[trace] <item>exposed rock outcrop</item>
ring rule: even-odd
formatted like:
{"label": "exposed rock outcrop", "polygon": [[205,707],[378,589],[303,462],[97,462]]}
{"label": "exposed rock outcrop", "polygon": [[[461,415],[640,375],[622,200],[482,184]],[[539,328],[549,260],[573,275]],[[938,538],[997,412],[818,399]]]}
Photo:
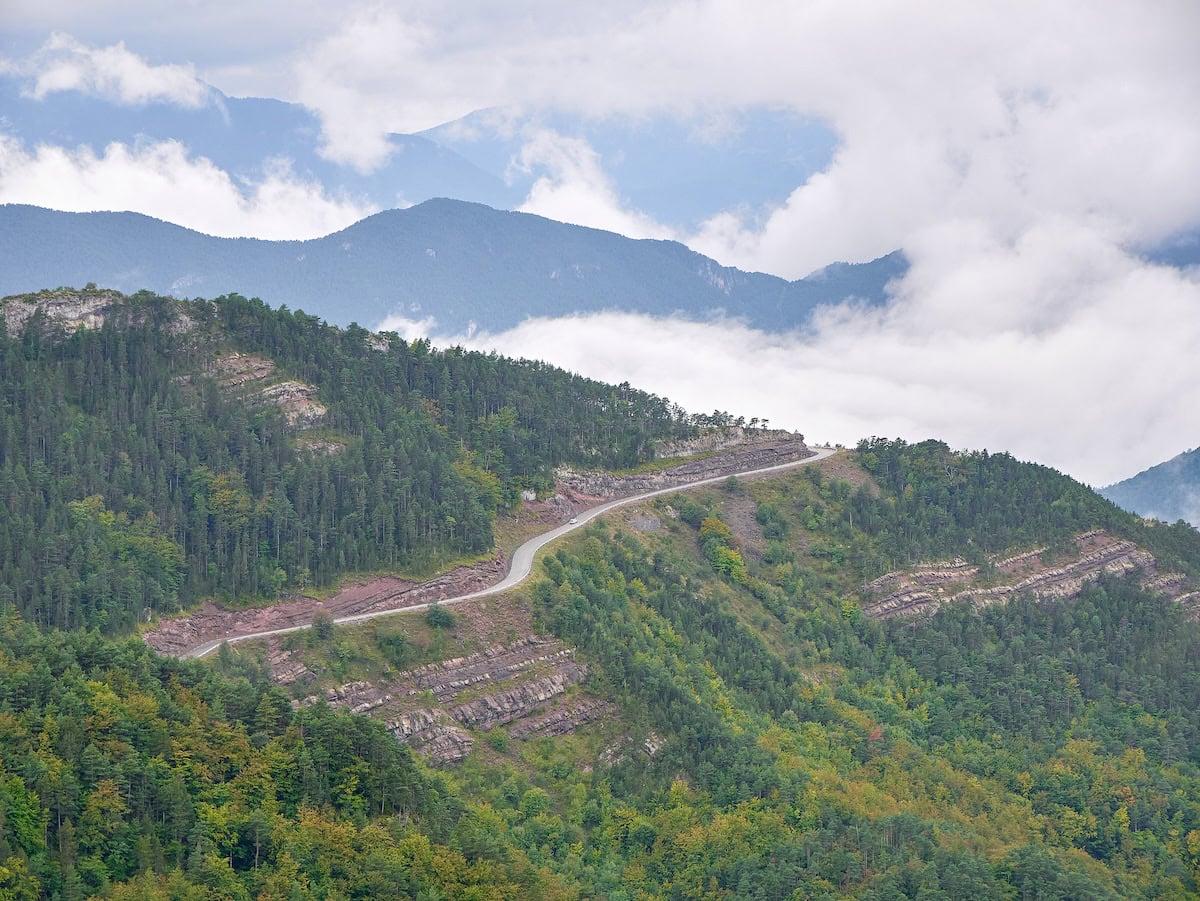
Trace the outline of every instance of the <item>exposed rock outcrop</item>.
{"label": "exposed rock outcrop", "polygon": [[765,467],[804,458],[813,455],[800,434],[771,432],[766,435],[749,438],[727,453],[701,457],[664,470],[620,476],[596,471],[583,471],[564,466],[555,472],[559,493],[577,505],[581,502],[588,506],[593,499],[621,497],[640,492],[676,486],[746,470]]}
{"label": "exposed rock outcrop", "polygon": [[310,624],[318,612],[323,611],[336,618],[381,610],[400,609],[481,589],[497,581],[505,573],[505,558],[497,557],[483,563],[457,568],[425,583],[389,577],[343,588],[333,597],[322,600],[303,596],[262,607],[243,610],[225,610],[208,601],[188,616],[161,620],[154,629],[143,634],[146,642],[160,653],[178,656],[212,639],[250,634],[270,630]]}
{"label": "exposed rock outcrop", "polygon": [[303,662],[295,659],[290,651],[277,647],[271,649],[268,655],[268,664],[272,682],[279,685],[306,684],[314,680],[316,676]]}
{"label": "exposed rock outcrop", "polygon": [[318,399],[318,390],[314,386],[291,380],[286,380],[265,387],[252,396],[252,400],[255,404],[263,406],[273,406],[281,410],[291,428],[304,429],[315,427],[325,416],[328,410]]}
{"label": "exposed rock outcrop", "polygon": [[[516,738],[561,735],[608,715],[613,709],[607,702],[580,693],[567,697],[568,690],[586,679],[587,669],[574,660],[575,650],[554,639],[531,635],[509,644],[493,646],[482,652],[422,666],[381,682],[351,681],[292,703],[295,708],[320,702],[383,719],[392,735],[437,763],[454,763],[470,753],[474,741],[467,729],[488,730],[514,722],[511,733]],[[281,648],[271,652],[272,672],[288,678],[308,670]],[[478,688],[500,682],[509,687],[475,697]]]}
{"label": "exposed rock outcrop", "polygon": [[[353,681],[328,690],[324,695],[324,700],[331,706],[343,707],[354,713],[370,713],[393,699],[391,695],[381,690],[371,683],[362,681]],[[294,703],[295,707],[306,706],[317,703],[323,696],[313,695]]]}
{"label": "exposed rock outcrop", "polygon": [[71,332],[84,328],[98,329],[102,326],[113,306],[124,300],[124,296],[118,292],[110,290],[82,290],[61,289],[37,293],[6,298],[0,303],[0,310],[5,318],[9,335],[20,334],[29,319],[40,310],[47,319],[60,325]]}
{"label": "exposed rock outcrop", "polygon": [[398,686],[407,686],[407,693],[411,695],[430,690],[440,702],[446,702],[472,686],[509,679],[540,664],[557,666],[571,661],[575,650],[558,641],[533,635],[509,645],[496,645],[484,651],[464,657],[450,659],[427,665],[401,674],[397,681]]}
{"label": "exposed rock outcrop", "polygon": [[609,702],[593,697],[578,697],[572,702],[561,704],[538,716],[532,716],[521,720],[509,728],[510,737],[522,740],[537,737],[555,737],[567,734],[587,723],[601,719],[611,714],[613,707]]}
{"label": "exposed rock outcrop", "polygon": [[553,674],[529,682],[507,691],[498,692],[458,706],[450,711],[451,716],[463,725],[485,731],[528,715],[548,701],[563,694],[569,687],[582,681],[586,676],[586,668],[580,665],[570,664],[561,667]]}
{"label": "exposed rock outcrop", "polygon": [[468,755],[473,747],[475,741],[471,735],[447,719],[442,711],[426,708],[402,714],[387,723],[388,731],[399,740],[430,759],[443,763],[452,763],[460,761]]}
{"label": "exposed rock outcrop", "polygon": [[660,458],[682,457],[725,450],[741,446],[753,441],[788,439],[792,434],[782,430],[765,431],[761,430],[748,430],[738,426],[727,427],[715,427],[704,430],[698,437],[674,441],[658,441],[654,446],[656,455]]}
{"label": "exposed rock outcrop", "polygon": [[994,584],[974,585],[980,574],[979,568],[960,559],[938,563],[924,564],[912,570],[889,573],[865,586],[863,590],[876,597],[863,605],[863,614],[876,619],[931,613],[947,604],[968,602],[981,606],[1003,602],[1026,593],[1047,600],[1072,598],[1103,575],[1126,576],[1134,572],[1143,573],[1143,587],[1177,600],[1186,606],[1190,603],[1190,580],[1181,574],[1158,574],[1154,556],[1132,542],[1116,538],[1099,529],[1076,536],[1078,556],[1053,566],[1042,561],[1046,548],[1036,548],[992,560]]}
{"label": "exposed rock outcrop", "polygon": [[263,383],[273,375],[275,368],[274,362],[258,355],[233,352],[214,359],[211,364],[211,372],[223,389],[230,391],[248,387],[254,387]]}
{"label": "exposed rock outcrop", "polygon": [[275,365],[273,361],[258,355],[233,352],[212,360],[211,371],[224,390],[241,395],[248,406],[255,407],[273,406],[281,410],[290,427],[297,429],[312,428],[324,419],[328,409],[319,401],[317,387],[293,380],[274,381]]}
{"label": "exposed rock outcrop", "polygon": [[[13,336],[22,332],[30,318],[40,311],[48,321],[72,333],[82,328],[101,329],[116,307],[129,299],[118,291],[89,287],[82,289],[62,288],[0,298],[0,312],[4,316],[8,333]],[[196,324],[181,306],[176,306],[165,328],[172,334],[182,334],[192,330]],[[137,321],[135,310],[133,318]]]}

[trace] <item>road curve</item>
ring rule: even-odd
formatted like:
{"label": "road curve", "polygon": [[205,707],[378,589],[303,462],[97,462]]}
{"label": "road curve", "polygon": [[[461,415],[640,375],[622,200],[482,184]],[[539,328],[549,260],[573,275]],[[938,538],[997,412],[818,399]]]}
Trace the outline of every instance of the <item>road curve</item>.
{"label": "road curve", "polygon": [[[549,543],[615,508],[638,503],[656,497],[723,482],[732,477],[745,478],[786,470],[828,458],[836,449],[817,447],[812,456],[766,467],[713,477],[650,491],[606,502],[578,514],[572,522],[561,525],[530,539],[518,547],[513,554],[508,573],[501,581],[485,589],[435,602],[440,605],[449,605],[504,592],[513,588],[530,576],[536,552]],[[181,658],[202,658],[226,643],[232,643],[292,633],[310,628],[312,623],[239,635],[207,641],[183,653]],[[336,618],[331,621],[335,624],[351,624],[379,617],[426,610],[432,604],[424,603],[415,605]]]}

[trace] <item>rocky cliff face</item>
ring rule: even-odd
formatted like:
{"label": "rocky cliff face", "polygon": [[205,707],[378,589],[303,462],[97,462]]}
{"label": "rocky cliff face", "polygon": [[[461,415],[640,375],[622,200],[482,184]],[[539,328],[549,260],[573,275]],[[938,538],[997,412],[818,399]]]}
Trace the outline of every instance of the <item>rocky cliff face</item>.
{"label": "rocky cliff face", "polygon": [[271,406],[280,410],[291,428],[297,430],[311,429],[320,424],[327,413],[327,408],[319,401],[317,387],[294,380],[275,380],[275,362],[261,356],[234,352],[214,359],[210,371],[225,391],[241,396],[248,406],[259,408]]}
{"label": "rocky cliff face", "polygon": [[1123,576],[1142,572],[1144,587],[1174,599],[1190,611],[1200,607],[1200,594],[1181,573],[1157,573],[1157,562],[1151,554],[1129,541],[1118,539],[1098,529],[1076,536],[1077,554],[1071,559],[1048,564],[1043,561],[1044,547],[994,559],[991,584],[981,585],[979,568],[960,559],[923,565],[912,570],[889,573],[865,586],[863,590],[873,598],[862,606],[864,614],[877,619],[931,613],[948,603],[971,603],[982,606],[1002,602],[1027,593],[1043,599],[1065,599],[1077,596],[1085,587],[1105,574]]}
{"label": "rocky cliff face", "polygon": [[[575,660],[575,650],[554,639],[532,635],[473,654],[420,666],[382,682],[351,681],[293,703],[298,706],[321,702],[384,719],[392,735],[436,763],[455,763],[470,753],[475,740],[471,732],[486,731],[512,724],[509,734],[515,739],[567,734],[582,725],[611,715],[611,705],[576,688],[587,678],[587,668]],[[280,679],[302,680],[308,671],[280,649],[270,656],[272,671]]]}
{"label": "rocky cliff face", "polygon": [[[81,328],[100,329],[116,306],[126,300],[126,296],[116,291],[89,287],[84,289],[62,288],[0,299],[0,311],[4,316],[8,333],[13,336],[21,332],[30,318],[40,311],[50,321],[72,333]],[[177,309],[170,325],[171,330],[176,333],[190,331],[195,324],[181,309]]]}
{"label": "rocky cliff face", "polygon": [[576,470],[565,466],[555,472],[558,491],[570,500],[585,503],[593,499],[620,497],[641,492],[680,485],[750,469],[765,467],[812,456],[813,452],[806,446],[801,434],[773,432],[746,437],[725,452],[697,458],[665,470],[620,476],[602,472]]}
{"label": "rocky cliff face", "polygon": [[117,292],[104,290],[90,291],[74,291],[65,289],[32,295],[22,295],[5,299],[0,309],[4,314],[10,336],[20,333],[29,319],[40,310],[48,319],[61,325],[72,332],[82,328],[100,329],[114,304],[122,300],[124,296]]}
{"label": "rocky cliff face", "polygon": [[655,450],[657,457],[662,458],[683,457],[722,451],[758,442],[788,440],[794,437],[792,433],[782,430],[750,430],[737,426],[715,427],[707,430],[695,438],[673,441],[656,441]]}

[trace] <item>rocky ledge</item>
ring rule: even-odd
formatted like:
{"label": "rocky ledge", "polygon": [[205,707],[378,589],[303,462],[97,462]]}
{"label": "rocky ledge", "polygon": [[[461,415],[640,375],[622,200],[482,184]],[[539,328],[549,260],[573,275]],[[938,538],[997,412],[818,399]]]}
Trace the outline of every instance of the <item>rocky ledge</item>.
{"label": "rocky ledge", "polygon": [[595,499],[621,497],[642,492],[666,488],[806,458],[814,454],[804,443],[803,434],[771,431],[765,435],[751,436],[720,453],[700,457],[663,470],[625,475],[615,475],[604,472],[577,470],[564,466],[556,471],[557,491],[577,506],[590,506]]}
{"label": "rocky ledge", "polygon": [[[82,328],[99,329],[119,305],[126,303],[129,298],[117,291],[90,286],[83,289],[61,288],[0,298],[0,312],[4,317],[8,333],[13,336],[22,332],[29,319],[39,312],[49,321],[72,333]],[[190,331],[195,325],[194,321],[177,305],[167,327],[172,333],[180,334]]]}
{"label": "rocky ledge", "polygon": [[862,605],[864,614],[875,619],[928,614],[948,604],[968,602],[980,606],[1005,602],[1024,593],[1043,599],[1065,599],[1077,596],[1084,588],[1104,575],[1126,576],[1140,571],[1145,588],[1178,601],[1193,615],[1200,606],[1200,594],[1183,574],[1173,573],[1159,574],[1155,557],[1132,542],[1114,537],[1100,529],[1076,536],[1077,556],[1051,566],[1042,560],[1047,548],[1037,548],[992,560],[993,584],[977,585],[980,569],[960,559],[922,565],[911,570],[892,572],[864,586],[864,591],[873,598]]}
{"label": "rocky ledge", "polygon": [[[574,689],[587,678],[587,668],[575,660],[575,650],[554,639],[530,635],[506,645],[496,645],[478,653],[425,665],[377,682],[351,681],[292,703],[296,707],[322,702],[382,719],[393,736],[436,763],[454,763],[469,754],[475,742],[468,730],[487,731],[513,723],[509,734],[518,739],[566,734],[612,713],[612,705]],[[281,648],[269,656],[273,675],[279,680],[302,681],[313,674]]]}
{"label": "rocky ledge", "polygon": [[295,430],[310,429],[322,423],[328,411],[318,398],[318,388],[295,380],[274,380],[276,366],[273,361],[259,355],[234,352],[214,359],[209,370],[225,391],[240,395],[248,406],[255,408],[274,407],[282,412],[290,427]]}

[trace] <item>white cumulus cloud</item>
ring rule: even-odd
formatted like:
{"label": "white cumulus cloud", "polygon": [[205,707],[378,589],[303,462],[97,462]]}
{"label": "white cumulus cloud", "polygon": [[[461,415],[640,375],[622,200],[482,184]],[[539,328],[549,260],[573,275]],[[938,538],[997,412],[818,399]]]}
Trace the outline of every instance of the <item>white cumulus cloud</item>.
{"label": "white cumulus cloud", "polygon": [[33,55],[23,62],[9,64],[7,68],[30,79],[29,95],[40,100],[55,92],[76,91],[126,105],[143,105],[153,102],[171,103],[188,108],[199,108],[211,102],[213,91],[198,78],[192,66],[176,64],[151,65],[120,42],[104,47],[90,47],[65,32],[55,32]]}
{"label": "white cumulus cloud", "polygon": [[85,147],[74,150],[44,145],[28,151],[17,139],[0,135],[0,202],[30,204],[68,211],[133,210],[211,235],[230,237],[249,236],[271,239],[305,239],[321,236],[345,227],[376,210],[368,204],[347,198],[330,197],[319,184],[297,178],[286,161],[271,161],[256,181],[238,181],[204,157],[191,157],[180,142],[169,141],[133,146],[114,142],[99,154]]}
{"label": "white cumulus cloud", "polygon": [[670,229],[653,221],[649,216],[627,209],[603,168],[599,154],[582,138],[564,136],[548,128],[534,128],[526,137],[513,167],[525,173],[541,172],[519,210],[565,222],[613,231],[634,238],[670,239],[676,237]]}

